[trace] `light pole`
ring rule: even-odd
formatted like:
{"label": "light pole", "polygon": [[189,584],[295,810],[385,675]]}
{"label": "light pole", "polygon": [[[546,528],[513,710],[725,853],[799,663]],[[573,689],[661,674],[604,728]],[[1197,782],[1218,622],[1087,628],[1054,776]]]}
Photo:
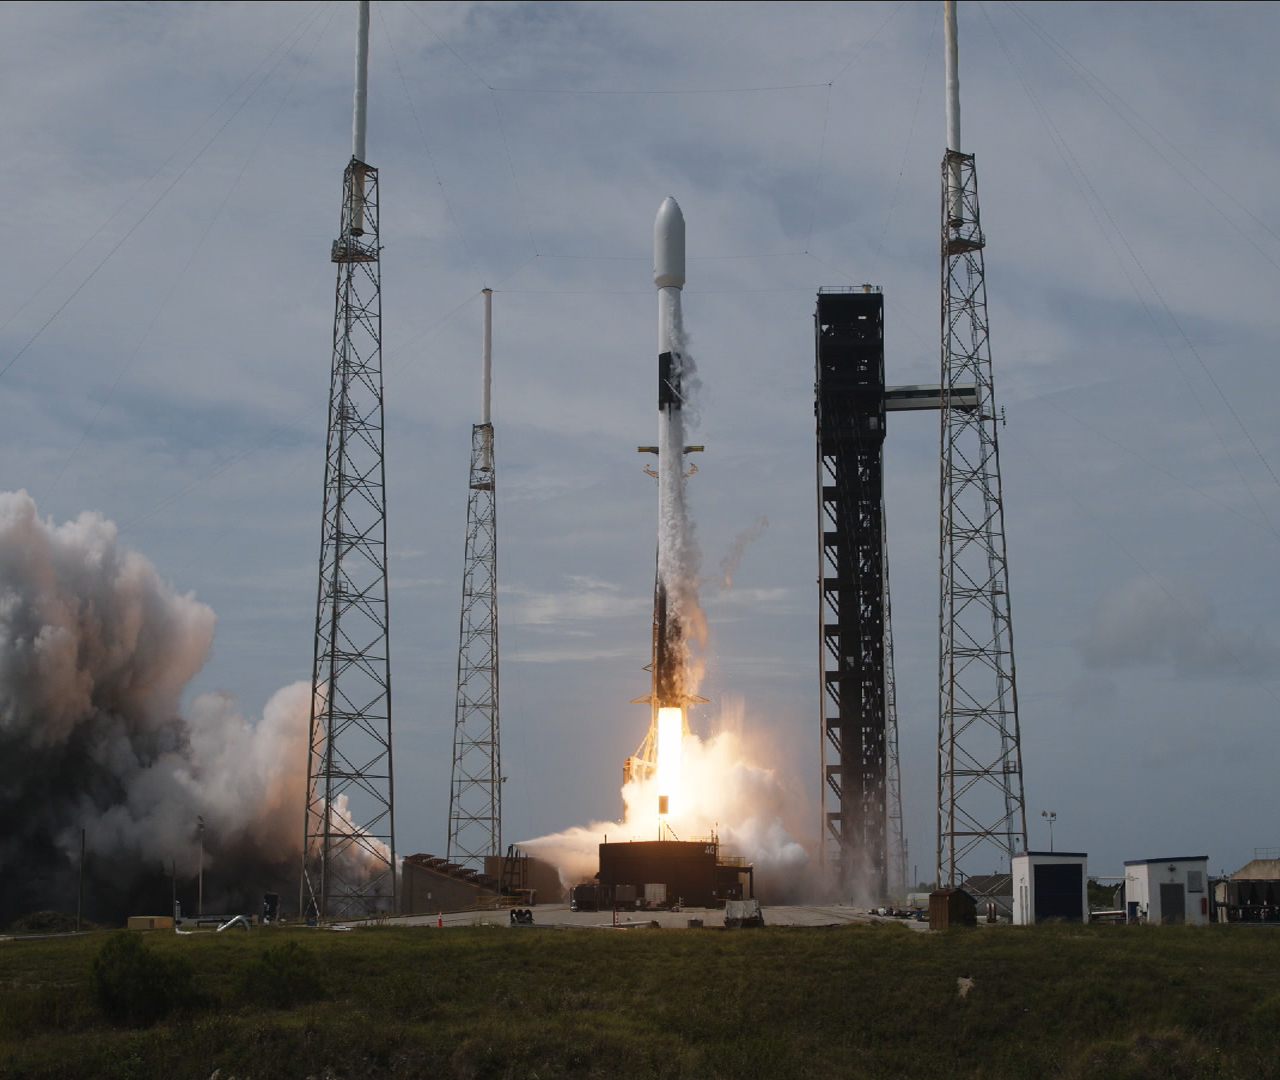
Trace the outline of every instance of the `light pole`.
{"label": "light pole", "polygon": [[81,827],[80,852],[78,878],[76,932],[81,932],[82,926],[83,898],[83,886],[85,851],[85,829]]}
{"label": "light pole", "polygon": [[198,828],[199,850],[198,888],[197,916],[201,917],[203,913],[203,857],[204,853],[203,842],[204,824],[202,815],[197,817]]}
{"label": "light pole", "polygon": [[1050,852],[1054,851],[1053,842],[1053,825],[1057,817],[1056,811],[1042,811],[1041,816],[1047,820],[1049,828]]}

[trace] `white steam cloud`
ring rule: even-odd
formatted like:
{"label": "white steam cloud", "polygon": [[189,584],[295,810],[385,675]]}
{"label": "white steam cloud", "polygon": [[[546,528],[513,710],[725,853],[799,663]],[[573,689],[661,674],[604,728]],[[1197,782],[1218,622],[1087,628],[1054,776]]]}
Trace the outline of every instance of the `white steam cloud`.
{"label": "white steam cloud", "polygon": [[[744,856],[754,865],[756,892],[771,903],[800,899],[807,890],[808,854],[786,827],[786,790],[774,770],[755,763],[741,735],[732,729],[741,718],[730,718],[705,741],[693,734],[685,734],[682,750],[683,796],[665,820],[676,838],[684,840],[718,836],[723,854]],[[624,811],[622,821],[598,822],[520,843],[519,848],[556,866],[565,887],[592,880],[599,866],[598,845],[605,841],[655,840],[659,838],[657,779],[631,781],[621,789]]]}
{"label": "white steam cloud", "polygon": [[207,659],[216,623],[210,607],[166,584],[146,557],[120,547],[114,524],[92,512],[60,525],[40,519],[35,503],[25,492],[0,493],[0,820],[0,871],[7,881],[0,917],[74,902],[73,865],[78,858],[80,829],[85,828],[90,903],[100,918],[117,917],[133,904],[163,912],[172,868],[182,880],[197,870],[196,820],[204,816],[206,906],[220,901],[248,905],[264,891],[298,880],[310,686],[299,682],[274,694],[256,725],[247,721],[230,695],[218,693],[196,697],[185,717],[180,710],[180,694]]}

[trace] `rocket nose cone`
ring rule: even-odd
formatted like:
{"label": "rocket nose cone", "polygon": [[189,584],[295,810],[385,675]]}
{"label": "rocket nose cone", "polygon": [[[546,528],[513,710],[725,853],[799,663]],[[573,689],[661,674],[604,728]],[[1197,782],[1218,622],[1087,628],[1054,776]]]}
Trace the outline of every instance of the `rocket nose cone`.
{"label": "rocket nose cone", "polygon": [[659,208],[654,224],[654,281],[657,288],[670,287],[682,288],[685,282],[685,221],[681,210],[674,197],[667,197]]}

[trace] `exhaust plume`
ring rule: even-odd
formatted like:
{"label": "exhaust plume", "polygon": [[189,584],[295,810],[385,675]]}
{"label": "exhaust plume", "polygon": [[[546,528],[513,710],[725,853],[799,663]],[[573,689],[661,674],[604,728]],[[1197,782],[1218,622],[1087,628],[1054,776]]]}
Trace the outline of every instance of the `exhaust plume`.
{"label": "exhaust plume", "polygon": [[[675,839],[696,839],[716,834],[724,854],[745,856],[755,867],[756,894],[769,904],[801,900],[811,893],[807,875],[808,853],[787,827],[787,793],[775,770],[756,764],[742,734],[740,708],[720,718],[717,731],[705,740],[686,732],[681,749],[682,796],[664,821]],[[556,866],[565,887],[592,880],[599,866],[598,846],[608,835],[615,841],[659,839],[658,792],[659,776],[634,779],[621,788],[624,811],[621,821],[598,822],[519,843],[519,848]]]}

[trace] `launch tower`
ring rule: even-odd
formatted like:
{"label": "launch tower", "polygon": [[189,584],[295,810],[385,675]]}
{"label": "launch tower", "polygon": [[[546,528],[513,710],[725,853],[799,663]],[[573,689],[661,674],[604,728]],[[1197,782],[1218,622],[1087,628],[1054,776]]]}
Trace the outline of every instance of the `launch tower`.
{"label": "launch tower", "polygon": [[490,416],[492,291],[484,289],[483,376],[481,422],[473,426],[459,649],[447,861],[483,869],[485,857],[501,855],[501,776],[499,726],[499,698],[494,431]]}
{"label": "launch tower", "polygon": [[884,573],[882,451],[885,429],[883,295],[866,285],[860,289],[838,288],[820,290],[816,316],[816,388],[821,568],[819,620],[823,684],[823,736],[822,743],[824,852],[834,847],[834,878],[839,895],[874,903],[888,894],[885,621],[886,578]]}
{"label": "launch tower", "polygon": [[[960,118],[955,1],[945,2],[948,142],[942,165],[941,293],[941,549],[937,879],[939,887],[959,886],[968,872],[991,870],[990,858],[1009,858],[1026,843],[1025,809],[995,404],[989,346],[982,234],[974,157],[960,151]],[[969,857],[985,853],[989,861],[977,865]],[[960,400],[969,393],[977,396],[972,405]]]}
{"label": "launch tower", "polygon": [[358,10],[352,157],[345,170],[339,237],[331,247],[337,278],[313,668],[300,909],[323,920],[396,911],[384,469],[378,172],[365,161],[369,4],[360,0]]}
{"label": "launch tower", "polygon": [[[819,529],[819,624],[821,691],[822,844],[819,857],[839,898],[867,904],[880,903],[906,883],[906,852],[903,832],[889,577],[883,500],[882,455],[887,413],[942,409],[940,385],[885,386],[883,300],[879,287],[871,286],[826,288],[819,291],[816,314],[816,398]],[[976,399],[973,386],[956,382],[951,389],[952,408],[972,411]]]}

